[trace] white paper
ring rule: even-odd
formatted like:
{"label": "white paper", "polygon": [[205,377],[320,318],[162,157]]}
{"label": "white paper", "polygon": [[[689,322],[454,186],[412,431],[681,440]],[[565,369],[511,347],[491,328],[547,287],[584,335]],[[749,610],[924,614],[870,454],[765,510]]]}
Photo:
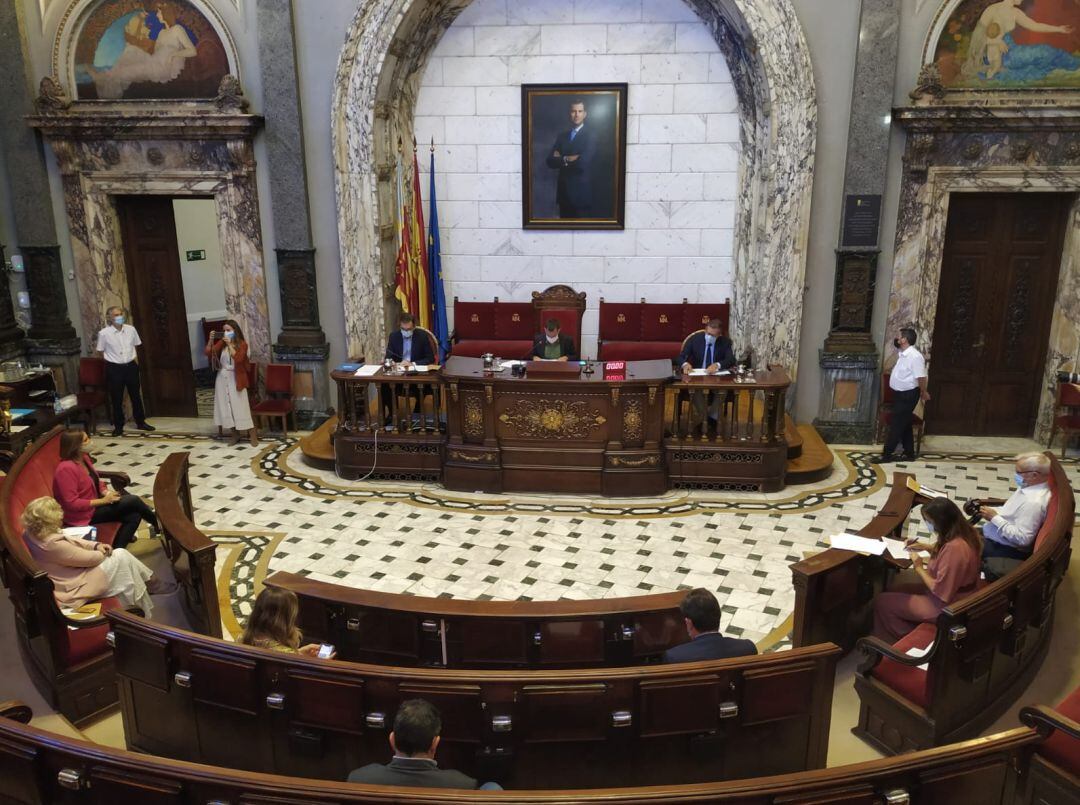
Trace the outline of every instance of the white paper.
{"label": "white paper", "polygon": [[921,484],[919,486],[919,493],[925,496],[934,498],[939,497],[949,498],[947,494]]}
{"label": "white paper", "polygon": [[885,543],[876,539],[871,539],[848,533],[843,533],[830,536],[830,546],[837,548],[875,555],[882,555],[886,549]]}
{"label": "white paper", "polygon": [[889,554],[896,559],[904,559],[908,558],[908,553],[903,540],[898,540],[886,537],[883,537],[882,540],[885,544]]}
{"label": "white paper", "polygon": [[421,373],[425,373],[429,371],[429,365],[415,365],[411,367],[411,370]]}
{"label": "white paper", "polygon": [[30,427],[29,425],[10,425],[10,433],[17,433],[22,431]]}
{"label": "white paper", "polygon": [[712,374],[708,373],[706,369],[694,368],[688,374],[693,377],[708,376],[720,377],[731,375],[730,371],[724,370],[713,373]]}
{"label": "white paper", "polygon": [[79,539],[85,538],[90,532],[92,526],[81,526],[79,527],[68,527],[62,528],[62,533],[67,536]]}
{"label": "white paper", "polygon": [[500,364],[505,368],[512,368],[512,367],[525,364],[525,360],[505,360]]}
{"label": "white paper", "polygon": [[369,377],[375,375],[382,366],[378,364],[366,364],[355,371],[354,376],[359,377]]}
{"label": "white paper", "polygon": [[[930,652],[934,645],[932,641],[929,645],[923,648],[914,647],[909,649],[904,653],[907,655],[916,658],[921,658],[925,656]],[[916,667],[920,670],[928,670],[928,663],[926,663]]]}

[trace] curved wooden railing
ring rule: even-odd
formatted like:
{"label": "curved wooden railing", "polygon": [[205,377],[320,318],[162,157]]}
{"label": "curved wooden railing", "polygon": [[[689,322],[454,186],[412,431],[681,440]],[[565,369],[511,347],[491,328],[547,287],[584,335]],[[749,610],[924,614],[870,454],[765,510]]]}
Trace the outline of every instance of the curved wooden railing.
{"label": "curved wooden railing", "polygon": [[[727,803],[774,805],[814,802],[823,805],[890,802],[929,805],[966,802],[1018,805],[1032,801],[1032,776],[1027,773],[1040,737],[1033,729],[1019,728],[969,742],[879,760],[783,775],[714,783],[576,790],[510,790],[499,793],[359,785],[329,780],[280,776],[167,759],[102,746],[50,733],[7,718],[0,718],[0,788],[16,802],[139,802],[151,801],[164,805],[203,805],[208,802],[364,803],[368,805],[462,805],[484,801],[520,805],[644,805]],[[1036,801],[1059,804],[1071,800],[1044,798]]]}
{"label": "curved wooden railing", "polygon": [[193,629],[198,632],[220,638],[222,634],[215,570],[216,549],[214,543],[195,526],[188,473],[189,453],[183,452],[170,454],[161,465],[156,476],[153,489],[154,506],[162,531],[166,554],[172,564],[175,577],[181,588],[185,612]]}
{"label": "curved wooden railing", "polygon": [[335,644],[339,659],[362,662],[465,668],[540,668],[632,665],[657,660],[665,650],[688,639],[679,605],[685,595],[684,591],[613,599],[538,601],[480,601],[422,597],[357,589],[280,572],[268,577],[264,584],[294,591],[300,602],[299,625],[307,640]]}
{"label": "curved wooden railing", "polygon": [[442,712],[441,762],[479,779],[491,779],[516,787],[590,786],[704,781],[821,767],[825,764],[837,648],[831,644],[757,656],[694,663],[563,670],[463,670],[392,667],[316,659],[217,640],[121,613],[111,616],[115,663],[128,747],[149,753],[259,771],[342,780],[354,766],[391,759],[387,738],[400,702],[417,696],[432,701]]}

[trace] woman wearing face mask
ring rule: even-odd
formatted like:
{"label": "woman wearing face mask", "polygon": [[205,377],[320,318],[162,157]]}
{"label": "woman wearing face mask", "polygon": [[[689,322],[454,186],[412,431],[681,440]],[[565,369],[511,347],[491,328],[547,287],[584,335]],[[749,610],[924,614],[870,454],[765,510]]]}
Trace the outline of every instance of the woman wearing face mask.
{"label": "woman wearing face mask", "polygon": [[[890,591],[879,594],[874,602],[874,635],[891,642],[898,640],[922,622],[933,621],[947,605],[975,590],[979,577],[982,537],[953,502],[941,496],[922,506],[923,519],[936,539],[933,543],[909,542],[912,569],[918,578],[917,582],[895,586]],[[917,551],[930,551],[930,563],[925,566]]]}
{"label": "woman wearing face mask", "polygon": [[218,371],[215,385],[214,420],[222,436],[224,428],[231,428],[233,432],[229,444],[238,444],[242,433],[246,432],[253,447],[258,445],[258,437],[251,415],[247,392],[249,364],[248,357],[248,347],[242,331],[235,320],[227,320],[223,327],[222,338],[215,343],[216,331],[211,331],[204,353],[211,358],[211,363]]}
{"label": "woman wearing face mask", "polygon": [[108,488],[98,475],[90,456],[92,445],[89,435],[82,431],[68,430],[60,435],[60,461],[54,472],[53,495],[63,510],[63,527],[77,527],[118,521],[120,525],[113,543],[113,548],[124,548],[135,539],[138,526],[144,521],[156,529],[158,525],[154,511],[139,497],[129,493],[122,494]]}

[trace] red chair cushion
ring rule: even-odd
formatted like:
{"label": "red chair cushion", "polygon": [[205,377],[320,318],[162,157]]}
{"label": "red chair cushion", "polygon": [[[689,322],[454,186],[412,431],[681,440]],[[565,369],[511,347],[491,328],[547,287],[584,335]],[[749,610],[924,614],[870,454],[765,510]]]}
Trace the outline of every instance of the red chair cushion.
{"label": "red chair cushion", "polygon": [[682,331],[684,335],[704,328],[710,319],[714,317],[721,319],[721,331],[723,335],[728,335],[729,313],[729,305],[722,303],[710,303],[706,304],[687,304],[683,306],[683,320]]}
{"label": "red chair cushion", "polygon": [[[1041,746],[1039,753],[1055,764],[1064,768],[1075,775],[1080,773],[1080,741],[1067,735],[1060,731],[1055,731]],[[1080,722],[1080,686],[1064,700],[1053,709],[1074,721]]]}
{"label": "red chair cushion", "polygon": [[1048,480],[1048,487],[1050,491],[1050,496],[1045,518],[1036,536],[1033,547],[1033,551],[1038,551],[1042,544],[1044,539],[1051,534],[1058,507],[1058,496],[1054,477],[1052,473]]}
{"label": "red chair cushion", "polygon": [[105,376],[105,362],[103,358],[91,357],[82,357],[79,364],[78,381],[81,386],[97,386],[104,387],[106,383]]}
{"label": "red chair cushion", "polygon": [[527,340],[509,340],[481,339],[461,341],[453,345],[452,355],[460,357],[479,357],[488,352],[505,359],[527,359],[531,354],[533,342],[531,338]]}
{"label": "red chair cushion", "polygon": [[674,341],[680,344],[687,333],[683,331],[683,312],[681,303],[665,304],[657,304],[647,303],[642,305],[642,339],[646,341]]}
{"label": "red chair cushion", "polygon": [[[99,656],[108,650],[105,639],[110,627],[107,623],[96,627],[80,629],[63,629],[68,639],[61,642],[61,658],[67,668]],[[100,600],[103,612],[107,610],[121,608],[121,603],[117,598],[111,597]]]}
{"label": "red chair cushion", "polygon": [[282,415],[292,412],[293,408],[292,400],[286,399],[268,399],[259,402],[250,409],[255,414]]}
{"label": "red chair cushion", "polygon": [[106,403],[107,397],[105,391],[85,391],[77,393],[77,408],[84,409],[95,408]]}
{"label": "red chair cushion", "polygon": [[654,342],[636,341],[606,341],[601,345],[600,359],[608,361],[627,360],[676,359],[681,349],[681,342],[677,341],[668,342],[658,341]]}
{"label": "red chair cushion", "polygon": [[1054,423],[1058,429],[1069,430],[1080,430],[1080,415],[1059,415],[1054,418]]}
{"label": "red chair cushion", "polygon": [[531,340],[537,330],[536,321],[536,314],[531,303],[501,303],[494,304],[494,336],[500,340]]}
{"label": "red chair cushion", "polygon": [[264,373],[264,389],[266,393],[281,393],[292,394],[293,366],[290,364],[267,364]]}
{"label": "red chair cushion", "polygon": [[1066,383],[1059,384],[1060,392],[1060,405],[1070,407],[1076,407],[1080,406],[1080,384]]}
{"label": "red chair cushion", "polygon": [[[929,670],[922,670],[916,667],[904,665],[884,657],[871,672],[873,677],[916,705],[924,708],[928,705],[929,689]],[[894,644],[893,648],[902,653],[912,648],[925,648],[934,641],[936,634],[936,623],[922,623]]]}
{"label": "red chair cushion", "polygon": [[641,340],[642,324],[642,312],[640,303],[608,303],[601,300],[599,308],[599,337],[602,342],[637,341]]}
{"label": "red chair cushion", "polygon": [[454,327],[458,339],[489,339],[495,336],[495,302],[461,302],[454,300]]}
{"label": "red chair cushion", "polygon": [[9,524],[12,534],[22,533],[22,527],[19,520],[23,510],[29,502],[39,497],[52,495],[52,486],[55,469],[59,462],[59,434],[37,450],[20,472],[14,482],[8,512]]}
{"label": "red chair cushion", "polygon": [[558,320],[560,324],[560,333],[573,339],[575,347],[580,351],[581,346],[580,331],[580,312],[576,310],[564,309],[553,309],[541,311],[541,325],[546,326],[547,320],[553,318]]}

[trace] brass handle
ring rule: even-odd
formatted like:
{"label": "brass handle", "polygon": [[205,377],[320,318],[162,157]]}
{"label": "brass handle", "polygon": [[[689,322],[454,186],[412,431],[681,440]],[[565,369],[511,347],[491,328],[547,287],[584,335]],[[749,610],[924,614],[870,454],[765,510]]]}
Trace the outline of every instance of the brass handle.
{"label": "brass handle", "polygon": [[984,349],[985,345],[985,334],[980,333],[976,341],[972,342],[972,350],[980,352]]}

